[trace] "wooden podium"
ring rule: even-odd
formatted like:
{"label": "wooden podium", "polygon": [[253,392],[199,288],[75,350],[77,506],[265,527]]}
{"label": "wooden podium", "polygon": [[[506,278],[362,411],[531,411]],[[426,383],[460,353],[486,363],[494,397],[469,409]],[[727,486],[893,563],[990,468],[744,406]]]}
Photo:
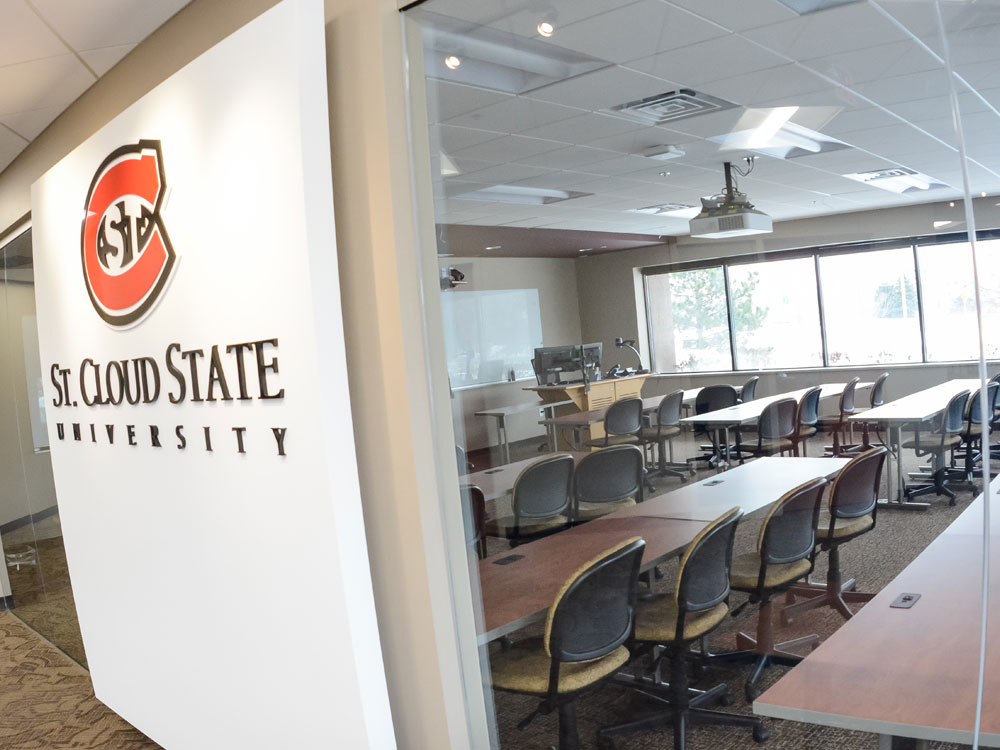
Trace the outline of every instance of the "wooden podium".
{"label": "wooden podium", "polygon": [[[642,386],[649,374],[642,374],[626,377],[609,379],[589,382],[589,392],[583,383],[563,385],[533,386],[524,389],[535,391],[543,402],[548,403],[570,400],[574,403],[554,408],[555,416],[606,408],[619,399],[630,397],[641,397]],[[589,426],[589,437],[585,435],[584,440],[603,437],[603,420]],[[557,431],[558,449],[567,450],[572,448],[571,443]]]}

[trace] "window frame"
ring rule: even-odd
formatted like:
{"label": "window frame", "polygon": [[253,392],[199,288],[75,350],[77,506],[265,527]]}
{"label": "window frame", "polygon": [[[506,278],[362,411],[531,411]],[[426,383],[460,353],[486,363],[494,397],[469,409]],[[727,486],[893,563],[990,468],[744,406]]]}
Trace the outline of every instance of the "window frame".
{"label": "window frame", "polygon": [[[750,370],[737,370],[735,329],[733,323],[733,310],[729,268],[735,266],[750,265],[780,260],[810,258],[814,261],[823,368],[840,368],[853,369],[870,366],[853,364],[833,365],[829,363],[826,314],[823,294],[820,258],[825,257],[910,248],[916,287],[917,310],[921,347],[921,358],[919,362],[897,363],[911,365],[948,363],[928,360],[925,325],[924,294],[920,272],[918,247],[923,246],[969,242],[968,232],[954,232],[942,234],[927,235],[828,245],[820,245],[752,253],[730,257],[678,262],[641,268],[646,315],[646,332],[652,368],[658,372],[649,287],[649,277],[722,266],[725,287],[731,366],[730,370],[674,371],[680,374],[698,375],[713,372],[784,372],[798,369],[809,370],[817,368],[806,365],[791,368]],[[976,242],[1000,239],[1000,228],[976,231]],[[969,359],[955,362],[971,362],[977,360]],[[873,362],[872,367],[883,366]]]}

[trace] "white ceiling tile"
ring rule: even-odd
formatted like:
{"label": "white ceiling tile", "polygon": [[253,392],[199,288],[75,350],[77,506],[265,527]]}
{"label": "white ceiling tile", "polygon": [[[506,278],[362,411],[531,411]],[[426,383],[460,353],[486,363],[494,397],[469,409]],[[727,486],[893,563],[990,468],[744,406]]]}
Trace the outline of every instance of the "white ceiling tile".
{"label": "white ceiling tile", "polygon": [[866,3],[861,2],[843,5],[744,32],[745,36],[774,51],[797,60],[811,59],[908,39],[907,35]]}
{"label": "white ceiling tile", "polygon": [[508,163],[485,168],[468,174],[469,179],[479,182],[485,182],[493,184],[505,184],[518,180],[542,176],[553,170],[548,170],[524,164]]}
{"label": "white ceiling tile", "polygon": [[506,134],[499,132],[447,125],[438,124],[430,126],[432,133],[436,135],[441,148],[448,154],[477,144],[486,142],[501,137]]}
{"label": "white ceiling tile", "polygon": [[0,67],[46,57],[53,57],[71,52],[41,19],[35,14],[24,0],[4,0],[0,5],[2,13],[2,24],[0,24]]}
{"label": "white ceiling tile", "polygon": [[[530,37],[558,45],[562,31],[567,25],[633,2],[636,0],[562,0],[540,3],[536,1],[521,4],[529,6],[490,23],[493,27],[523,36]],[[541,21],[550,22],[555,28],[555,32],[551,37],[545,38],[538,34],[537,27]],[[466,4],[474,5],[466,0]]]}
{"label": "white ceiling tile", "polygon": [[590,112],[573,118],[522,131],[521,135],[540,138],[561,140],[568,132],[572,134],[573,142],[579,144],[589,144],[600,139],[616,136],[639,130],[642,126],[636,123],[620,118],[598,113]]}
{"label": "white ceiling tile", "polygon": [[547,188],[551,189],[580,190],[584,192],[594,192],[578,188],[581,183],[591,183],[594,179],[593,175],[574,171],[562,170],[551,172],[541,176],[518,180],[512,183],[525,186]]}
{"label": "white ceiling tile", "polygon": [[466,85],[431,79],[427,79],[427,95],[428,115],[431,123],[445,121],[457,116],[513,97],[513,95]]}
{"label": "white ceiling tile", "polygon": [[0,172],[27,146],[28,141],[17,134],[12,132],[6,128],[0,126]]}
{"label": "white ceiling tile", "polygon": [[844,140],[843,136],[857,130],[864,130],[891,125],[900,122],[896,117],[876,107],[863,107],[865,108],[852,109],[846,108],[837,114],[823,129],[822,133]]}
{"label": "white ceiling tile", "polygon": [[135,44],[128,44],[96,49],[80,51],[80,55],[87,64],[98,76],[102,76],[116,64],[136,46]]}
{"label": "white ceiling tile", "polygon": [[692,136],[657,127],[642,127],[631,132],[599,139],[592,142],[591,146],[627,154],[639,154],[649,147],[661,145],[676,145],[683,148],[684,144],[692,140]]}
{"label": "white ceiling tile", "polygon": [[1,122],[19,135],[28,140],[32,140],[39,134],[65,109],[62,104],[35,110],[12,114],[0,118]]}
{"label": "white ceiling tile", "polygon": [[845,86],[852,87],[857,84],[898,76],[912,74],[940,68],[940,63],[924,49],[911,40],[903,40],[838,54],[819,57],[811,56],[802,62],[805,66],[825,75]]}
{"label": "white ceiling tile", "polygon": [[23,112],[58,105],[66,106],[74,100],[94,82],[95,78],[73,54],[58,56],[0,68],[0,116]]}
{"label": "white ceiling tile", "polygon": [[666,79],[680,82],[687,87],[698,87],[704,83],[729,77],[736,71],[746,73],[777,67],[788,63],[787,58],[774,54],[738,35],[732,34],[666,51],[627,63],[629,67]]}
{"label": "white ceiling tile", "polygon": [[579,116],[581,112],[577,109],[522,97],[511,97],[490,105],[447,119],[446,124],[487,129],[507,133],[515,133]]}
{"label": "white ceiling tile", "polygon": [[547,140],[537,139],[514,135],[509,135],[455,152],[452,156],[466,156],[474,158],[500,162],[517,160],[537,154],[562,148],[571,144]]}
{"label": "white ceiling tile", "polygon": [[689,0],[669,0],[672,4],[686,9],[733,31],[739,31],[775,23],[798,17],[795,12],[773,0]]}
{"label": "white ceiling tile", "polygon": [[644,157],[632,155],[616,155],[611,158],[592,163],[580,170],[598,175],[611,176],[619,175],[644,169],[649,166],[649,160]]}
{"label": "white ceiling tile", "polygon": [[566,26],[559,33],[558,42],[560,46],[613,62],[622,62],[648,56],[661,51],[697,42],[727,33],[724,29],[676,6],[672,6],[658,0],[639,0],[639,1]]}
{"label": "white ceiling tile", "polygon": [[[535,0],[492,0],[488,2],[471,2],[467,0],[434,0],[421,7],[425,10],[482,25],[490,25],[508,30],[515,25],[509,20],[525,12],[533,12],[558,26],[567,24],[603,12],[612,7],[626,4],[635,0],[548,0],[542,5]],[[418,15],[422,8],[417,8]]]}
{"label": "white ceiling tile", "polygon": [[938,68],[911,74],[891,77],[858,84],[853,88],[878,104],[886,106],[898,103],[928,98],[947,94],[949,90],[947,72],[943,69]]}
{"label": "white ceiling tile", "polygon": [[755,107],[779,97],[790,104],[795,104],[797,95],[829,89],[829,84],[813,72],[792,63],[783,66],[737,76],[704,84],[702,88],[704,92],[741,105]]}
{"label": "white ceiling tile", "polygon": [[160,26],[187,4],[190,0],[159,0],[152,2],[141,0],[102,0],[97,13],[93,3],[76,0],[31,0],[37,10],[56,31],[77,51],[131,44],[139,42]]}
{"label": "white ceiling tile", "polygon": [[614,153],[603,149],[590,148],[585,146],[571,146],[564,148],[528,157],[531,164],[541,167],[556,169],[571,169],[584,168],[588,165],[605,160],[616,155]]}
{"label": "white ceiling tile", "polygon": [[616,66],[611,66],[548,85],[527,93],[527,97],[590,110],[601,110],[636,100],[674,90],[680,86],[676,83]]}
{"label": "white ceiling tile", "polygon": [[[908,100],[903,100],[886,105],[887,109],[900,116],[907,121],[917,124],[925,120],[951,116],[952,111],[950,98],[945,94],[938,95],[922,98],[915,97]],[[989,106],[970,93],[965,92],[958,95],[959,109],[963,116],[989,109]],[[990,91],[981,92],[990,101]],[[999,94],[1000,90],[994,90]],[[1000,97],[996,98],[1000,103]]]}

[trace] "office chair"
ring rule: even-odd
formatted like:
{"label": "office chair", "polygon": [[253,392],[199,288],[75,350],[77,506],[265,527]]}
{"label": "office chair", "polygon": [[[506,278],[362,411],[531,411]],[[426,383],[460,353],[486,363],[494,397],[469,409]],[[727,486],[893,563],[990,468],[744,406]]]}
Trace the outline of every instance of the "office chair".
{"label": "office chair", "polygon": [[756,443],[744,444],[741,450],[755,456],[765,456],[777,453],[783,455],[787,452],[793,452],[795,445],[793,439],[797,432],[796,417],[798,413],[798,403],[793,399],[789,398],[772,402],[763,409],[758,420],[758,438]]}
{"label": "office chair", "polygon": [[603,437],[591,439],[584,443],[589,447],[605,447],[613,445],[636,444],[640,442],[639,434],[643,426],[642,416],[643,412],[642,399],[637,397],[628,397],[614,402],[608,408],[603,421],[605,434]]}
{"label": "office chair", "polygon": [[808,439],[817,433],[818,411],[821,392],[821,386],[816,386],[807,390],[798,401],[796,420],[796,430],[791,439],[793,443],[793,456],[807,456]]}
{"label": "office chair", "polygon": [[963,465],[961,469],[954,467],[948,470],[949,477],[958,479],[972,486],[974,476],[982,476],[982,470],[977,468],[982,459],[983,453],[987,448],[983,443],[983,424],[992,420],[993,409],[1000,394],[1000,383],[990,382],[987,386],[987,399],[989,415],[984,419],[981,407],[980,388],[967,400],[965,424],[961,434],[963,452]]}
{"label": "office chair", "polygon": [[849,417],[855,413],[855,390],[860,378],[855,376],[845,387],[840,396],[838,415],[833,418],[820,420],[819,424],[825,432],[833,431],[833,446],[826,446],[827,455],[840,456],[844,448],[849,446],[842,446],[841,436],[849,427]]}
{"label": "office chair", "polygon": [[[856,454],[866,451],[873,445],[885,444],[880,431],[880,425],[877,421],[873,422],[854,420],[854,424],[860,424],[862,431],[862,443],[841,446],[841,455]],[[869,396],[870,408],[877,408],[885,403],[884,389],[885,383],[889,376],[889,372],[884,372],[878,376],[874,382]],[[876,432],[877,441],[873,444],[869,436],[872,430]],[[869,409],[856,409],[855,414],[862,414]]]}
{"label": "office chair", "polygon": [[932,493],[947,496],[952,507],[956,504],[956,495],[948,486],[948,481],[951,477],[947,460],[947,453],[962,443],[962,434],[965,423],[965,411],[970,393],[966,391],[953,397],[946,408],[942,413],[937,425],[932,432],[921,433],[918,425],[913,439],[903,443],[902,448],[913,448],[917,456],[932,455],[932,483],[917,485],[906,488],[905,493],[909,499]]}
{"label": "office chair", "polygon": [[485,497],[481,488],[475,485],[466,485],[459,488],[463,505],[463,518],[465,529],[466,547],[474,547],[478,558],[482,559],[486,557],[486,520]]}
{"label": "office chair", "polygon": [[[869,450],[852,459],[840,472],[832,484],[828,510],[821,512],[817,529],[818,551],[828,551],[828,572],[825,584],[807,583],[794,585],[786,592],[786,603],[781,615],[783,624],[790,624],[794,615],[822,606],[831,606],[847,620],[853,616],[847,602],[869,602],[875,594],[857,591],[854,579],[842,580],[839,551],[841,545],[873,530],[876,526],[879,486],[888,451],[883,445]],[[795,597],[809,597],[802,601],[795,603]]]}
{"label": "office chair", "polygon": [[753,664],[745,689],[747,702],[751,702],[760,694],[756,685],[764,669],[770,664],[793,665],[805,658],[788,649],[806,645],[816,647],[819,636],[811,635],[779,643],[774,642],[774,596],[789,589],[795,582],[809,575],[813,568],[816,531],[823,494],[828,483],[826,479],[818,478],[803,484],[787,493],[773,505],[760,530],[756,552],[740,555],[733,560],[730,582],[732,588],[750,594],[749,600],[732,611],[735,617],[747,604],[756,603],[759,607],[756,638],[741,632],[737,635],[737,651],[707,655],[707,662],[748,663]]}
{"label": "office chair", "polygon": [[[729,611],[730,575],[735,531],[742,513],[739,508],[733,508],[704,528],[687,547],[681,559],[674,591],[638,601],[633,646],[633,655],[653,654],[652,677],[619,676],[616,680],[629,686],[657,708],[619,724],[601,729],[598,734],[598,747],[602,750],[611,750],[614,736],[673,724],[674,750],[684,750],[687,725],[700,723],[750,727],[755,741],[762,742],[769,737],[760,718],[712,710],[706,706],[721,702],[728,705],[733,702],[728,687],[723,684],[692,697],[688,684],[688,674],[694,654],[690,651],[690,645],[721,625]],[[669,685],[660,678],[661,663],[665,656],[670,663]]]}
{"label": "office chair", "polygon": [[751,376],[743,385],[739,395],[739,401],[742,403],[753,401],[755,397],[755,391],[759,380],[759,376]]}
{"label": "office chair", "polygon": [[491,659],[493,689],[534,695],[542,699],[534,712],[519,722],[518,727],[523,730],[537,715],[559,711],[559,750],[577,750],[580,746],[576,717],[576,698],[585,692],[597,688],[616,673],[629,660],[629,651],[624,645],[633,631],[637,593],[637,579],[645,544],[641,538],[633,538],[603,552],[583,565],[566,580],[549,608],[543,636],[518,641],[510,649],[497,652]]}
{"label": "office chair", "polygon": [[672,439],[681,434],[680,422],[684,391],[678,390],[663,397],[658,406],[655,425],[643,427],[640,433],[640,439],[643,445],[655,445],[657,452],[657,468],[650,476],[676,476],[686,483],[689,469],[681,471],[674,467],[683,466],[674,463]]}
{"label": "office chair", "polygon": [[[736,390],[732,385],[721,384],[706,386],[696,396],[694,409],[695,415],[703,414],[736,405],[738,401]],[[687,459],[688,464],[701,461],[713,466],[717,463],[722,454],[719,431],[706,425],[694,423],[695,435],[711,433],[712,445],[701,445],[700,449],[707,452],[699,456]],[[727,460],[733,456],[730,446],[726,446]]]}
{"label": "office chair", "polygon": [[486,523],[486,533],[490,536],[507,538],[513,546],[568,528],[571,522],[569,517],[574,466],[573,456],[563,454],[541,459],[525,468],[515,481],[512,492],[512,515],[491,520]]}
{"label": "office chair", "polygon": [[644,456],[639,446],[619,445],[598,450],[588,454],[578,462],[574,471],[572,520],[578,523],[588,521],[614,511],[634,505],[643,499]]}

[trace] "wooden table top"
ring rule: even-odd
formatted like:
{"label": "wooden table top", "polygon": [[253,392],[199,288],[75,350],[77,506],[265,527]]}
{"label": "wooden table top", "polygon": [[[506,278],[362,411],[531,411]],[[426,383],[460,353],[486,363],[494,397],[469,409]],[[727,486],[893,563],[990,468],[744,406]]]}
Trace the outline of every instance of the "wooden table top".
{"label": "wooden table top", "polygon": [[475,485],[481,488],[487,501],[494,500],[504,495],[512,489],[518,477],[524,469],[536,462],[558,455],[571,455],[577,462],[590,452],[562,452],[542,454],[539,456],[460,476],[460,485]]}
{"label": "wooden table top", "polygon": [[[563,415],[549,419],[540,420],[538,424],[549,424],[561,427],[572,427],[589,426],[603,421],[609,407],[603,407],[596,409]],[[656,410],[664,396],[655,396],[642,399],[644,412]]]}
{"label": "wooden table top", "polygon": [[[642,565],[644,570],[679,554],[701,529],[731,507],[741,506],[751,513],[767,507],[787,491],[812,478],[836,475],[848,459],[772,457],[751,462],[726,472],[721,483],[708,486],[715,478],[650,499],[642,503],[559,533],[498,553],[479,562],[482,614],[480,642],[486,642],[543,619],[557,592],[572,573],[603,550],[636,535],[647,541]],[[703,512],[692,506],[699,496],[706,504]],[[517,554],[523,557],[507,564],[496,563]]]}
{"label": "wooden table top", "polygon": [[515,414],[533,411],[566,405],[573,404],[573,400],[562,400],[564,401],[545,402],[539,401],[509,405],[476,411],[474,416],[506,417]]}
{"label": "wooden table top", "polygon": [[[754,712],[767,716],[925,740],[971,744],[976,700],[981,609],[982,525],[982,495],[961,516],[859,612],[754,703]],[[1000,576],[991,575],[981,745],[1000,747],[1000,625]],[[919,593],[922,597],[909,609],[890,608],[890,603],[903,593]],[[992,517],[1000,516],[999,480],[993,480]],[[1000,560],[1000,545],[991,544],[991,568],[995,571]]]}
{"label": "wooden table top", "polygon": [[954,379],[900,398],[851,417],[854,421],[909,422],[925,420],[943,411],[952,397],[965,390],[974,391],[981,385],[979,379]]}
{"label": "wooden table top", "polygon": [[[784,399],[791,399],[798,401],[810,388],[804,388],[770,396],[763,396],[748,402],[737,404],[733,406],[684,418],[680,422],[719,425],[737,425],[749,423],[759,418],[761,413],[766,406],[776,401]],[[825,383],[820,385],[821,390],[820,399],[839,397],[847,383]],[[871,388],[873,384],[869,382],[859,383],[855,386],[855,392]]]}
{"label": "wooden table top", "polygon": [[[582,388],[586,385],[582,382],[568,384],[540,385],[526,387],[523,389],[539,392],[547,392],[557,390],[569,390],[578,388]],[[591,385],[596,383],[619,382],[637,379],[644,379],[649,377],[649,373],[643,373],[617,378],[610,378],[591,381]]]}

